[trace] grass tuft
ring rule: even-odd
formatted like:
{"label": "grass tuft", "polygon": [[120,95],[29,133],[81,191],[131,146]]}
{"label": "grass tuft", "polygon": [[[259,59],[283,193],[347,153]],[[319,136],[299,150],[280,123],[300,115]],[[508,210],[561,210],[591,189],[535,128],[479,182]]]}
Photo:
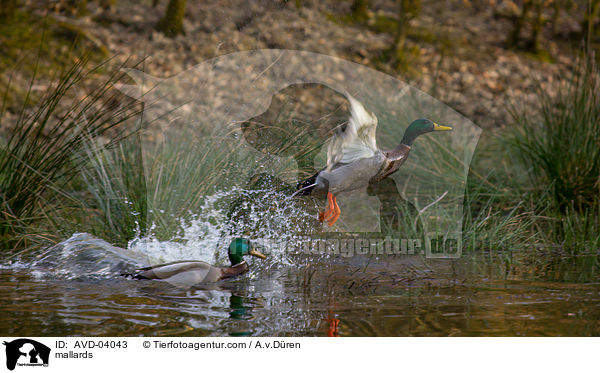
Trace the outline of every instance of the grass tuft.
{"label": "grass tuft", "polygon": [[592,58],[583,58],[564,89],[558,91],[558,96],[554,100],[543,91],[539,91],[541,106],[537,112],[524,111],[516,116],[521,132],[512,139],[518,157],[529,170],[532,184],[538,186],[538,195],[548,186],[550,187],[550,202],[561,211],[566,212],[570,207],[581,212],[598,205],[600,197],[600,135],[600,82],[597,70]]}
{"label": "grass tuft", "polygon": [[88,70],[86,59],[80,59],[63,74],[57,85],[42,98],[33,110],[28,110],[29,103],[27,94],[23,108],[14,123],[4,123],[5,116],[0,117],[0,127],[9,129],[7,136],[0,145],[0,203],[2,204],[0,218],[0,236],[2,240],[2,249],[6,250],[22,244],[22,237],[33,237],[27,233],[32,230],[40,232],[41,225],[48,227],[48,211],[62,208],[58,200],[73,200],[66,188],[67,183],[77,174],[78,165],[83,159],[79,156],[88,138],[99,139],[108,134],[121,133],[120,126],[138,113],[133,105],[122,105],[111,94],[112,83],[120,78],[118,73],[112,74],[87,95],[82,97],[78,95],[77,85],[84,80],[93,80],[98,69],[104,68],[104,63]]}

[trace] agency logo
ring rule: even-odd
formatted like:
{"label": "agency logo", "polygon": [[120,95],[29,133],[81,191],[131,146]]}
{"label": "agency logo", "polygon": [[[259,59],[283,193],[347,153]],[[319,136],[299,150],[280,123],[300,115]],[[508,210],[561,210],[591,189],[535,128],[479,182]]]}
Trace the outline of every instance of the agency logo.
{"label": "agency logo", "polygon": [[51,349],[45,345],[34,340],[22,338],[9,342],[2,342],[6,347],[6,365],[9,370],[14,370],[16,366],[48,366],[50,353]]}

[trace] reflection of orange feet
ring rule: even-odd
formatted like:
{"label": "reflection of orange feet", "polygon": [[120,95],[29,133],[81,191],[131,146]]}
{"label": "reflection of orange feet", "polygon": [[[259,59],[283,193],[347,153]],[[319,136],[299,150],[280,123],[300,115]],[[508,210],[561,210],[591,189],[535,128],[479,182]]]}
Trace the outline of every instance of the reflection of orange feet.
{"label": "reflection of orange feet", "polygon": [[329,323],[329,325],[327,335],[330,337],[339,337],[339,319],[334,318],[332,319],[328,319]]}
{"label": "reflection of orange feet", "polygon": [[319,221],[322,222],[325,220],[327,221],[329,226],[332,226],[336,222],[340,215],[341,211],[337,203],[336,197],[332,193],[328,193],[327,198],[328,202],[325,211],[319,213]]}

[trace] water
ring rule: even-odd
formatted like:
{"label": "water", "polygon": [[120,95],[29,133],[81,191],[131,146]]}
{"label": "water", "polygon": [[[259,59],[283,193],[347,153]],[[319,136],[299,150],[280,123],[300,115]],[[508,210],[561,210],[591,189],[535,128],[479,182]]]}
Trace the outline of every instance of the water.
{"label": "water", "polygon": [[[250,274],[216,284],[182,289],[161,281],[130,280],[116,274],[135,265],[137,259],[129,257],[119,262],[116,258],[121,252],[100,240],[92,241],[88,235],[81,235],[72,240],[78,243],[69,255],[58,255],[66,263],[75,258],[83,264],[73,269],[44,267],[42,262],[5,265],[0,270],[0,312],[2,319],[0,334],[24,336],[169,336],[507,336],[600,336],[600,284],[575,284],[507,279],[481,267],[479,258],[465,257],[456,261],[423,261],[416,257],[371,258],[363,257],[331,259],[324,264],[268,266],[264,271],[255,267]],[[90,269],[93,261],[103,268],[104,275]],[[84,275],[75,272],[83,270],[94,274]],[[108,255],[97,255],[103,251]]]}

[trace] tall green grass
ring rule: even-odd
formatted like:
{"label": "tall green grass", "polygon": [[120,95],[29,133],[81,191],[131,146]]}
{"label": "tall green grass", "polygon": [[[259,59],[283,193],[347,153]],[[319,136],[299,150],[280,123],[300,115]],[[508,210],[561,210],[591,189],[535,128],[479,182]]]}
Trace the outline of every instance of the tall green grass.
{"label": "tall green grass", "polygon": [[89,69],[85,59],[81,59],[64,72],[56,85],[48,89],[48,93],[33,106],[28,92],[24,105],[15,122],[7,123],[5,115],[0,116],[0,125],[7,134],[0,146],[0,234],[0,244],[3,251],[28,245],[31,241],[59,236],[48,214],[64,206],[58,201],[73,200],[73,196],[66,189],[67,184],[77,175],[78,163],[83,159],[79,156],[88,138],[98,139],[109,134],[116,138],[123,135],[121,125],[137,114],[136,105],[122,104],[112,96],[112,82],[119,80],[119,72],[111,74],[82,97],[78,87],[83,81],[94,82],[98,73],[105,68],[105,63]]}
{"label": "tall green grass", "polygon": [[572,209],[576,211],[585,211],[598,205],[600,198],[600,81],[597,69],[591,57],[583,57],[570,78],[555,98],[550,97],[546,92],[540,89],[540,108],[534,111],[524,110],[515,116],[519,127],[522,131],[513,140],[516,150],[515,154],[528,168],[532,184],[538,186],[538,193],[549,187],[548,201],[563,212]]}
{"label": "tall green grass", "polygon": [[147,231],[148,206],[147,201],[148,194],[142,156],[142,150],[139,136],[132,136],[111,147],[107,147],[99,145],[91,139],[85,145],[82,157],[79,178],[81,191],[76,199],[77,204],[71,209],[62,214],[62,226],[69,227],[73,231],[80,230],[85,231],[122,247],[127,247],[127,242],[137,235],[144,235]]}
{"label": "tall green grass", "polygon": [[[78,190],[76,204],[61,216],[63,226],[70,226],[70,231],[84,230],[121,247],[127,247],[128,242],[135,237],[150,234],[160,239],[168,240],[182,233],[182,221],[199,214],[208,214],[202,210],[207,198],[220,191],[244,185],[248,176],[248,166],[239,160],[240,144],[227,137],[216,137],[200,136],[196,133],[198,128],[194,131],[180,127],[162,141],[144,141],[142,132],[123,140],[114,146],[108,147],[89,141],[82,156],[78,185],[73,186],[72,190]],[[231,202],[224,198],[221,204]],[[222,209],[226,206],[214,206]]]}
{"label": "tall green grass", "polygon": [[516,154],[521,162],[526,168],[533,189],[531,193],[539,202],[535,208],[535,212],[540,218],[535,227],[549,246],[557,246],[569,253],[579,253],[583,250],[598,250],[600,239],[597,222],[600,209],[600,79],[592,55],[581,59],[563,89],[558,91],[557,97],[553,98],[540,91],[540,108],[535,112],[524,111],[516,117],[521,131],[511,139]]}
{"label": "tall green grass", "polygon": [[600,80],[593,56],[584,56],[579,60],[571,74],[555,97],[550,97],[545,91],[539,90],[539,108],[522,110],[514,116],[517,124],[515,133],[506,139],[512,147],[510,154],[516,155],[516,165],[523,167],[522,172],[526,175],[527,185],[522,190],[521,195],[531,216],[529,220],[533,249],[525,261],[533,275],[560,280],[583,282],[597,281],[600,265]]}
{"label": "tall green grass", "polygon": [[506,262],[506,275],[515,274],[520,278],[528,276],[555,280],[581,282],[597,281],[600,266],[600,105],[598,72],[591,57],[582,57],[555,97],[542,90],[538,93],[539,105],[513,111],[515,122],[512,127],[496,131],[482,138],[471,166],[465,199],[463,225],[463,247],[468,252],[480,252],[500,254],[500,259]]}

